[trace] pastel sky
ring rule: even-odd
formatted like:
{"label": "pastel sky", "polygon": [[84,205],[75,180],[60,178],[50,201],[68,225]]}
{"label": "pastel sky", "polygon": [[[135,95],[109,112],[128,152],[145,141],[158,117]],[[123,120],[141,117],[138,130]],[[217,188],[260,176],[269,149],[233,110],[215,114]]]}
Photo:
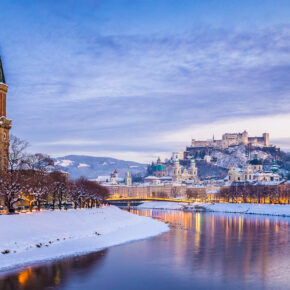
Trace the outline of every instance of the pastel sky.
{"label": "pastel sky", "polygon": [[290,149],[290,0],[187,0],[97,0],[61,1],[1,0],[0,13],[0,51],[9,87],[8,98],[8,117],[13,120],[13,134],[30,142],[30,151],[47,153],[53,156],[76,154],[117,157],[123,159],[147,162],[159,156],[168,158],[171,151],[178,151],[190,144],[191,138],[199,139],[220,138],[224,132],[238,132],[246,129],[251,136],[269,132],[271,142],[286,150]]}

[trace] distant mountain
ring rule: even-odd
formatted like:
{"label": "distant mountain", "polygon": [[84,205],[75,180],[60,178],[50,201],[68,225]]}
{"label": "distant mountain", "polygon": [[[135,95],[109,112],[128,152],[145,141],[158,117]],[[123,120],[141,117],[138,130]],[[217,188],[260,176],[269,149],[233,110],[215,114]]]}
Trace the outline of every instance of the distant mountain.
{"label": "distant mountain", "polygon": [[77,155],[69,155],[67,156],[54,158],[55,164],[59,169],[69,173],[71,178],[75,179],[81,176],[85,176],[89,179],[94,179],[100,176],[108,176],[113,170],[117,169],[120,177],[124,177],[126,172],[129,168],[130,174],[145,174],[147,168],[147,164],[143,164],[131,161],[127,161],[106,157],[97,157]]}

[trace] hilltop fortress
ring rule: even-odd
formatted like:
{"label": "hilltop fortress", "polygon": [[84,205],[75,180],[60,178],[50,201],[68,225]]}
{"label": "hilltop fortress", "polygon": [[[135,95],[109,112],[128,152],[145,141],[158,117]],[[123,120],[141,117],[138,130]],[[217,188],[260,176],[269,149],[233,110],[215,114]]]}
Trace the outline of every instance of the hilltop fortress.
{"label": "hilltop fortress", "polygon": [[223,149],[227,148],[231,146],[243,145],[247,146],[248,145],[252,145],[258,147],[270,147],[269,138],[269,133],[265,133],[260,137],[249,137],[247,131],[245,131],[241,133],[226,133],[222,136],[222,140],[216,140],[213,138],[212,140],[204,141],[198,141],[194,139],[192,139],[191,147],[195,148],[198,147],[212,147],[216,148]]}

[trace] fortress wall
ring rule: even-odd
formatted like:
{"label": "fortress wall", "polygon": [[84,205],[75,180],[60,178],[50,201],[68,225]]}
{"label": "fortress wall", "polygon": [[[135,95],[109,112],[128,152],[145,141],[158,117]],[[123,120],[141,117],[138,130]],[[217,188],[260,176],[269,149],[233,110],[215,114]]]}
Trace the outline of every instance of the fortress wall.
{"label": "fortress wall", "polygon": [[226,148],[230,146],[243,144],[244,145],[255,143],[257,143],[263,146],[270,146],[269,143],[269,133],[264,133],[262,137],[248,137],[248,133],[246,131],[242,133],[227,133],[223,134],[222,139],[223,140],[205,141],[198,141],[194,139],[192,139],[192,147],[211,147],[222,148]]}

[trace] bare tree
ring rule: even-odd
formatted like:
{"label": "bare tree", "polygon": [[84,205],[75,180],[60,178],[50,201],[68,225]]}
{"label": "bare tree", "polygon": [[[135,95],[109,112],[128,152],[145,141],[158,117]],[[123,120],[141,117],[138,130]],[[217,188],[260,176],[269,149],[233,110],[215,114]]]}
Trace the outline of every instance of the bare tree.
{"label": "bare tree", "polygon": [[23,195],[25,199],[29,202],[29,206],[30,212],[32,209],[32,205],[36,203],[38,210],[40,210],[41,206],[42,203],[46,203],[48,199],[49,192],[49,188],[50,180],[48,174],[42,171],[38,170],[27,170],[22,174],[26,176],[27,176],[25,190],[23,190]]}
{"label": "bare tree", "polygon": [[0,171],[0,195],[4,201],[5,206],[10,214],[15,211],[14,205],[19,201],[23,200],[22,191],[24,187],[25,182],[24,181],[24,177],[21,170],[23,166],[27,159],[26,156],[27,156],[25,151],[28,145],[26,141],[22,140],[12,134],[10,137],[10,146],[8,162],[8,171]]}
{"label": "bare tree", "polygon": [[35,153],[37,154],[32,154],[28,155],[26,159],[27,161],[27,165],[29,169],[45,172],[51,172],[55,170],[54,161],[51,159],[49,155],[44,154],[40,153]]}
{"label": "bare tree", "polygon": [[19,170],[23,168],[27,163],[28,162],[27,157],[26,150],[28,146],[28,142],[17,137],[11,134],[10,139],[9,159],[8,161],[9,165],[9,169],[10,171]]}
{"label": "bare tree", "polygon": [[74,209],[77,209],[78,206],[81,207],[80,203],[80,199],[79,192],[77,185],[75,181],[70,180],[68,183],[68,198],[74,205]]}
{"label": "bare tree", "polygon": [[53,209],[55,208],[55,204],[56,202],[58,203],[58,207],[61,211],[63,202],[66,200],[68,189],[68,179],[66,174],[60,171],[55,171],[51,173],[50,172],[51,183],[50,188],[52,197]]}
{"label": "bare tree", "polygon": [[75,209],[77,206],[82,207],[86,207],[91,208],[100,204],[101,203],[103,203],[105,199],[109,196],[109,192],[107,188],[104,187],[93,181],[88,180],[83,177],[79,177],[76,181],[70,182],[69,191],[69,196],[70,200],[74,202]]}
{"label": "bare tree", "polygon": [[4,201],[5,206],[7,209],[9,213],[14,213],[15,211],[14,205],[18,202],[24,200],[21,193],[22,191],[25,187],[25,183],[23,179],[23,176],[20,171],[9,171],[0,175],[0,195]]}

